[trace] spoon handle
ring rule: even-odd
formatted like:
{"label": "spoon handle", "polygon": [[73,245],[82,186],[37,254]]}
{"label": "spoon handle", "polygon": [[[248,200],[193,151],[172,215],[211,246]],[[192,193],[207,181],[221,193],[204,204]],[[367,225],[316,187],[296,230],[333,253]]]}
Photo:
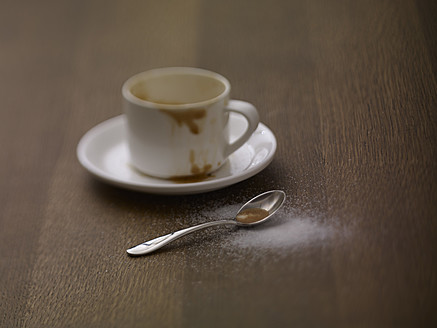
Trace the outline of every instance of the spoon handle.
{"label": "spoon handle", "polygon": [[237,225],[237,222],[234,220],[220,220],[216,221],[208,222],[187,228],[176,231],[150,240],[131,248],[127,250],[127,253],[131,255],[144,255],[153,252],[158,249],[179,238],[196,231],[206,228],[225,224],[230,224]]}

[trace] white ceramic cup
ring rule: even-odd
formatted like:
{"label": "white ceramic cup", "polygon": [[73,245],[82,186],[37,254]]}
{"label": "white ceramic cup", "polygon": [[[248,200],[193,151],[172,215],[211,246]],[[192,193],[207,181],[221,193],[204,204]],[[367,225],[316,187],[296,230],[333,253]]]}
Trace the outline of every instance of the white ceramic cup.
{"label": "white ceramic cup", "polygon": [[[123,108],[127,121],[127,136],[131,165],[144,174],[161,178],[171,178],[207,175],[224,164],[228,156],[244,144],[256,129],[259,122],[258,112],[254,106],[247,102],[229,99],[231,87],[229,81],[219,74],[202,69],[185,67],[171,67],[155,69],[134,75],[124,83],[122,88]],[[229,139],[228,112],[238,113],[246,118],[248,125],[244,133],[231,143]]]}

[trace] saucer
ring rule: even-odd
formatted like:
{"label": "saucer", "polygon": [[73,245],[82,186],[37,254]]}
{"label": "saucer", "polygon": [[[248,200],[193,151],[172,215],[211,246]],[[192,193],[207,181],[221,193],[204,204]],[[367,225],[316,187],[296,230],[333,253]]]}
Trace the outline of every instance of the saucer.
{"label": "saucer", "polygon": [[[124,188],[148,193],[176,195],[201,193],[220,189],[242,181],[258,173],[270,164],[276,151],[277,144],[275,136],[269,128],[261,123],[246,143],[236,151],[230,155],[224,165],[204,180],[196,182],[187,182],[183,183],[175,181],[151,177],[135,170],[129,163],[129,154],[125,134],[126,124],[124,114],[102,122],[87,132],[81,139],[77,148],[77,155],[82,166],[98,179],[113,185]],[[247,121],[238,114],[230,113],[229,125],[230,129],[230,140],[235,139],[243,133],[247,125]]]}

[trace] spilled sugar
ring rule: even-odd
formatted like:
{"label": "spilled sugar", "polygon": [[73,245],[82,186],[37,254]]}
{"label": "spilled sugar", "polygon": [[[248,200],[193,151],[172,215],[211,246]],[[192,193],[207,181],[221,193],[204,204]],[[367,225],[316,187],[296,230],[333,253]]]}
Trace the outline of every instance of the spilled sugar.
{"label": "spilled sugar", "polygon": [[[267,222],[254,227],[246,228],[229,228],[216,230],[211,229],[204,234],[211,236],[211,239],[209,247],[213,246],[232,251],[256,249],[258,253],[262,250],[271,251],[275,251],[282,253],[302,247],[321,245],[328,242],[334,238],[346,236],[349,233],[340,227],[337,220],[331,218],[327,218],[322,215],[317,213],[299,212],[297,210],[284,206]],[[193,218],[191,224],[197,224],[203,222],[212,220],[233,218],[240,208],[241,204],[227,205],[212,211],[208,210],[200,211],[199,215]],[[213,237],[214,234],[219,236]]]}
{"label": "spilled sugar", "polygon": [[278,215],[270,222],[265,224],[264,227],[261,226],[250,229],[239,229],[228,241],[230,245],[240,248],[258,248],[283,249],[297,247],[316,243],[320,243],[331,238],[334,232],[334,228],[321,222],[319,217],[306,217],[290,215],[283,213]]}

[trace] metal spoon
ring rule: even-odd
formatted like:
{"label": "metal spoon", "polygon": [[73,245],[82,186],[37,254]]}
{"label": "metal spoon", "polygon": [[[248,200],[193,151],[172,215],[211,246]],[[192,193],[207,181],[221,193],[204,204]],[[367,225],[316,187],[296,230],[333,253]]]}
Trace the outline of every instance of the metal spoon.
{"label": "metal spoon", "polygon": [[270,218],[282,205],[285,200],[285,192],[278,190],[273,190],[261,194],[255,197],[242,206],[233,220],[221,220],[208,222],[167,234],[145,242],[127,250],[127,253],[135,256],[148,254],[181,237],[204,228],[220,225],[235,225],[243,227],[253,226],[264,222]]}

